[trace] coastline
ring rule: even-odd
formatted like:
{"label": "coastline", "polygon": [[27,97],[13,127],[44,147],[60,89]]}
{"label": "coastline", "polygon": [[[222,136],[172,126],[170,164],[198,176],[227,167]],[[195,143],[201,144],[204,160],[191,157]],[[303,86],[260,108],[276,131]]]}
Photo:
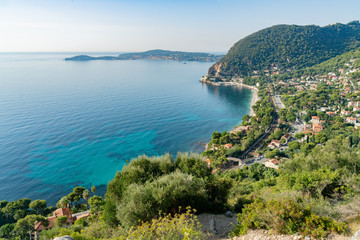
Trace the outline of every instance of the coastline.
{"label": "coastline", "polygon": [[200,82],[205,83],[211,84],[215,86],[222,86],[237,85],[241,87],[243,87],[251,89],[253,94],[252,93],[252,98],[250,104],[250,109],[249,114],[250,116],[254,116],[255,114],[252,108],[252,107],[259,99],[257,92],[258,94],[258,88],[254,86],[247,85],[242,83],[234,82],[221,82],[217,83],[210,81],[202,79],[201,78]]}
{"label": "coastline", "polygon": [[[250,102],[250,106],[249,114],[251,117],[255,116],[255,113],[252,107],[258,100],[260,100],[258,96],[258,88],[254,86],[247,85],[242,83],[234,82],[223,82],[217,83],[210,81],[202,79],[201,78],[200,82],[214,85],[215,86],[223,86],[236,85],[242,87],[248,88],[252,90],[252,97]],[[205,146],[205,151],[209,150],[208,147],[208,142]],[[234,130],[238,126],[234,126],[230,131]]]}

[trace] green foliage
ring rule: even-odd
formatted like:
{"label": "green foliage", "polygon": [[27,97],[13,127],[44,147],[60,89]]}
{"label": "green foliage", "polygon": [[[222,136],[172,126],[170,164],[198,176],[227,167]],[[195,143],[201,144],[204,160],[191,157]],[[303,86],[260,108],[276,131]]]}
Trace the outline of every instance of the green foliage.
{"label": "green foliage", "polygon": [[0,227],[0,238],[5,238],[9,239],[14,233],[13,231],[15,227],[15,226],[14,222],[13,224],[6,224]]}
{"label": "green foliage", "polygon": [[135,184],[130,185],[125,192],[120,204],[117,207],[117,217],[122,226],[127,228],[136,225],[140,219],[142,221],[147,221],[156,216],[159,211],[167,213],[175,211],[180,206],[190,206],[195,208],[201,210],[206,202],[206,195],[205,184],[203,180],[194,177],[190,175],[178,172],[175,172],[164,176],[152,182],[147,182],[143,185]]}
{"label": "green foliage", "polygon": [[88,224],[85,219],[86,218],[79,218],[81,219],[77,219],[74,224],[74,225],[78,225],[83,227],[87,227],[88,225]]}
{"label": "green foliage", "polygon": [[[270,69],[270,65],[274,64],[282,68],[300,68],[309,67],[322,62],[359,46],[360,34],[360,26],[347,24],[335,24],[322,27],[312,25],[308,26],[284,25],[279,25],[264,29],[248,36],[238,41],[216,65],[220,66],[220,74],[225,75],[233,75],[238,74],[246,76],[256,70]],[[215,75],[217,67],[213,66],[209,70],[209,75]]]}
{"label": "green foliage", "polygon": [[44,200],[35,200],[33,201],[29,204],[29,206],[30,208],[36,211],[37,214],[41,214],[46,210],[47,206],[47,202]]}
{"label": "green foliage", "polygon": [[300,143],[298,141],[294,141],[289,143],[288,144],[289,149],[295,150],[300,149]]}
{"label": "green foliage", "polygon": [[[16,201],[12,201],[7,203],[6,206],[1,209],[2,214],[3,213],[5,218],[6,218],[8,223],[11,223],[15,221],[25,217],[29,212],[28,209],[29,209],[29,205],[31,201],[31,200],[26,198],[24,199],[20,199]],[[5,203],[6,202],[2,203],[5,204]]]}
{"label": "green foliage", "polygon": [[147,181],[152,181],[159,177],[163,175],[168,174],[174,171],[176,167],[171,155],[168,154],[161,157],[156,157],[150,158],[146,156],[140,156],[136,159],[134,159],[127,165],[123,168],[121,172],[117,172],[114,179],[108,184],[107,189],[106,196],[105,194],[106,203],[104,207],[104,216],[108,224],[115,226],[120,223],[116,217],[116,205],[119,204],[123,194],[126,190],[131,184],[143,184]]}
{"label": "green foliage", "polygon": [[302,139],[305,135],[305,134],[301,132],[296,134],[295,133],[295,138],[299,140],[300,139]]}
{"label": "green foliage", "polygon": [[196,177],[203,178],[209,176],[211,173],[211,169],[209,169],[206,162],[204,161],[205,159],[201,157],[197,154],[191,153],[190,155],[187,153],[178,153],[175,162],[177,168],[178,168],[184,173],[190,174]]}
{"label": "green foliage", "polygon": [[349,230],[345,223],[339,223],[327,217],[322,217],[313,213],[310,206],[306,206],[299,199],[298,201],[290,200],[272,201],[266,202],[258,199],[254,202],[245,206],[242,213],[238,214],[238,224],[233,232],[233,235],[241,235],[246,234],[247,231],[251,229],[268,229],[283,234],[294,234],[298,232],[304,236],[308,235],[317,239],[326,237],[331,233],[345,233]]}
{"label": "green foliage", "polygon": [[175,214],[174,216],[168,215],[155,219],[150,222],[143,223],[139,226],[131,228],[127,233],[117,239],[121,240],[123,239],[132,240],[141,239],[146,240],[169,239],[179,240],[186,239],[205,239],[206,235],[201,231],[201,224],[197,220],[196,216],[192,214],[189,208],[185,213],[181,214]]}
{"label": "green foliage", "polygon": [[267,151],[265,154],[265,157],[269,159],[274,158],[277,156],[280,156],[281,154],[280,150],[279,149],[275,149],[271,151]]}
{"label": "green foliage", "polygon": [[96,215],[102,211],[103,207],[105,204],[105,202],[103,198],[99,196],[94,195],[94,196],[90,198],[88,202],[90,206],[90,213],[94,215]]}
{"label": "green foliage", "polygon": [[54,224],[57,226],[62,226],[66,223],[68,218],[66,217],[68,216],[58,216],[55,220]]}
{"label": "green foliage", "polygon": [[21,236],[22,239],[27,239],[27,238],[32,232],[34,230],[35,222],[41,222],[46,226],[48,225],[48,221],[45,217],[38,215],[27,215],[27,216],[17,221],[15,225],[14,231],[15,231],[17,236]]}

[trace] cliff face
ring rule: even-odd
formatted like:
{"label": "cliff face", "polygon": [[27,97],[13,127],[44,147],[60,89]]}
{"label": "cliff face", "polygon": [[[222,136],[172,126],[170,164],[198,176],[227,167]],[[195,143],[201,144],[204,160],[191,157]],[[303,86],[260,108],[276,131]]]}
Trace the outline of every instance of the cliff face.
{"label": "cliff face", "polygon": [[272,67],[276,67],[290,69],[299,69],[315,65],[360,46],[360,23],[356,21],[348,24],[335,24],[322,27],[312,25],[308,26],[284,25],[278,25],[258,31],[240,40],[231,47],[227,54],[211,67],[207,73],[211,76],[220,75],[224,76],[238,74],[244,76],[256,70],[270,69]]}
{"label": "cliff face", "polygon": [[218,62],[216,63],[210,67],[210,69],[208,71],[208,75],[209,75],[213,76],[218,77],[220,72],[222,71],[222,65],[224,65],[220,62]]}

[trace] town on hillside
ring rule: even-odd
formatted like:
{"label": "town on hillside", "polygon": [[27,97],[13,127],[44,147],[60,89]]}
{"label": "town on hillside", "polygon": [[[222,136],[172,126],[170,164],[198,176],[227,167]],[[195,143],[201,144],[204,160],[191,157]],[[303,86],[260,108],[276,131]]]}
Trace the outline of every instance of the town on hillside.
{"label": "town on hillside", "polygon": [[[274,64],[267,70],[253,71],[252,75],[247,77],[241,77],[237,75],[223,77],[219,75],[202,77],[201,82],[217,85],[237,84],[255,86],[259,89],[258,93],[261,99],[253,106],[254,116],[245,115],[242,124],[229,132],[213,133],[212,139],[203,155],[207,157],[207,164],[215,168],[214,173],[220,170],[225,170],[241,168],[255,163],[262,164],[267,167],[276,169],[288,159],[292,157],[301,150],[310,150],[317,145],[321,145],[344,130],[353,128],[358,129],[360,125],[360,58],[352,58],[337,66],[332,66],[333,71],[325,72],[330,67],[324,66],[320,75],[319,70],[315,68],[295,74],[294,69],[282,69]],[[359,142],[358,138],[354,136],[353,140]]]}

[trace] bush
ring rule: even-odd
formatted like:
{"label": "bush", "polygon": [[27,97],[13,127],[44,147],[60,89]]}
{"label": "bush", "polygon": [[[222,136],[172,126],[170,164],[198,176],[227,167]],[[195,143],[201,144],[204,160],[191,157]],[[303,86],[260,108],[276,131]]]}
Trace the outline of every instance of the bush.
{"label": "bush", "polygon": [[131,228],[127,233],[119,238],[119,240],[146,239],[146,240],[165,239],[179,240],[186,239],[206,239],[206,235],[201,231],[201,224],[197,220],[196,216],[192,214],[190,209],[188,208],[187,212],[182,214],[177,214],[173,217],[169,215],[164,216],[157,219],[153,219],[151,222],[143,223],[140,226]]}
{"label": "bush", "polygon": [[190,175],[179,172],[175,172],[158,179],[152,182],[148,182],[144,185],[134,184],[130,185],[124,194],[120,204],[117,207],[117,217],[121,224],[126,228],[136,225],[140,221],[147,221],[151,219],[161,211],[168,213],[177,211],[178,207],[183,206],[183,207],[190,206],[199,209],[203,208],[206,202],[206,195],[205,184],[203,180],[194,177]]}
{"label": "bush", "polygon": [[250,229],[264,229],[273,230],[278,233],[283,234],[294,234],[298,232],[304,236],[309,235],[317,239],[325,237],[331,233],[338,233],[340,234],[348,232],[348,228],[346,224],[337,222],[328,217],[319,216],[313,213],[310,206],[304,206],[300,199],[296,201],[292,200],[270,201],[266,203],[262,200],[256,198],[255,202],[245,206],[242,213],[238,214],[238,224],[232,234],[235,235],[243,235]]}
{"label": "bush", "polygon": [[67,220],[67,216],[60,216],[56,218],[54,224],[54,225],[59,226],[61,226],[65,224]]}

